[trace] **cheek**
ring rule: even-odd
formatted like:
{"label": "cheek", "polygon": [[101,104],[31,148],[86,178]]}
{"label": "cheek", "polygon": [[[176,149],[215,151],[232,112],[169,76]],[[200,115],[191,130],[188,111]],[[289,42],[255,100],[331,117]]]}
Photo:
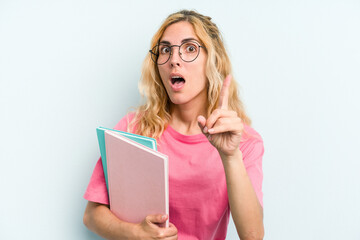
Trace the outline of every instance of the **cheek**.
{"label": "cheek", "polygon": [[207,58],[206,57],[202,57],[199,62],[198,68],[200,73],[201,74],[205,76],[206,74],[206,62]]}
{"label": "cheek", "polygon": [[166,74],[163,68],[160,67],[158,68],[160,77],[162,82],[164,83],[164,79],[167,77],[165,76]]}
{"label": "cheek", "polygon": [[205,81],[207,82],[206,72],[205,65],[206,64],[200,64],[194,69],[194,73],[195,71],[198,79],[201,79],[201,81]]}

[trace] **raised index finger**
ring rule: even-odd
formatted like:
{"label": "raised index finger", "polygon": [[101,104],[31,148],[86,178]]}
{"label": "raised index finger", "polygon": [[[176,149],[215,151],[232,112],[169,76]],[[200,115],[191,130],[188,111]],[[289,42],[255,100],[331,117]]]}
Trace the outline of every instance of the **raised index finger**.
{"label": "raised index finger", "polygon": [[230,84],[231,80],[231,75],[227,75],[223,82],[222,88],[220,93],[219,100],[218,108],[223,109],[227,109],[228,107],[229,89]]}

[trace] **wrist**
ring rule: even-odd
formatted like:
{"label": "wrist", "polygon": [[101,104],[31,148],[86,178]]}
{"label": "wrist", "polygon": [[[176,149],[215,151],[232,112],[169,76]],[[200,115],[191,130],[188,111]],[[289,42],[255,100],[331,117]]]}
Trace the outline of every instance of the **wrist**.
{"label": "wrist", "polygon": [[234,154],[228,155],[220,155],[221,157],[225,172],[227,173],[230,169],[240,169],[245,168],[243,161],[243,157],[242,152],[238,149]]}
{"label": "wrist", "polygon": [[132,224],[130,233],[131,237],[128,239],[137,240],[141,240],[141,237],[139,233],[142,231],[140,231],[141,229],[141,223],[137,223],[139,224]]}
{"label": "wrist", "polygon": [[233,153],[229,154],[225,154],[220,152],[220,156],[223,162],[233,162],[242,161],[242,153],[238,147]]}
{"label": "wrist", "polygon": [[142,238],[139,236],[140,230],[140,224],[131,223],[122,221],[121,226],[118,227],[116,231],[117,231],[116,238],[114,239],[118,239],[119,236],[121,238],[119,239],[134,240],[139,240]]}

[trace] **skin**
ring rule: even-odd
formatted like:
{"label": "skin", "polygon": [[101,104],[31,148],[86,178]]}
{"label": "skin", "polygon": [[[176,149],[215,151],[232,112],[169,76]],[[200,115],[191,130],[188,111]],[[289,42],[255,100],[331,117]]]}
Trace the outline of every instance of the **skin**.
{"label": "skin", "polygon": [[[228,110],[229,87],[232,76],[227,76],[223,83],[218,107],[206,120],[205,116],[207,103],[207,81],[205,73],[205,68],[207,53],[201,49],[200,54],[194,62],[186,63],[179,57],[178,48],[173,48],[173,53],[170,59],[166,64],[158,66],[161,78],[171,101],[171,119],[170,124],[174,129],[183,134],[188,135],[203,133],[214,147],[218,150],[225,170],[229,201],[232,216],[239,236],[242,240],[263,239],[264,233],[262,208],[253,189],[245,168],[239,146],[243,129],[243,124],[236,112]],[[121,221],[109,210],[109,206],[88,201],[84,216],[84,223],[90,230],[107,239],[163,239],[170,240],[177,239],[177,229],[171,222],[169,228],[160,228],[155,224],[165,222],[169,216],[155,215],[147,216],[140,224],[134,224]],[[167,41],[172,45],[180,45],[184,39],[191,38],[198,40],[191,24],[187,22],[179,22],[169,26],[165,31],[161,40]],[[172,90],[169,78],[172,73],[182,74],[186,81],[184,87],[178,91]]]}
{"label": "skin", "polygon": [[[207,83],[207,79],[205,75],[205,64],[207,57],[206,51],[200,48],[200,53],[194,62],[183,62],[179,55],[179,48],[173,46],[170,60],[165,65],[158,65],[160,76],[172,103],[175,106],[192,104],[200,100],[202,101],[206,98],[207,88],[206,90]],[[199,43],[200,43],[199,39],[196,36],[191,24],[187,22],[180,22],[171,25],[166,29],[160,42],[166,41],[172,45],[178,45],[190,38]],[[186,81],[185,87],[178,91],[173,91],[171,88],[170,74],[176,74],[177,73],[182,75]]]}

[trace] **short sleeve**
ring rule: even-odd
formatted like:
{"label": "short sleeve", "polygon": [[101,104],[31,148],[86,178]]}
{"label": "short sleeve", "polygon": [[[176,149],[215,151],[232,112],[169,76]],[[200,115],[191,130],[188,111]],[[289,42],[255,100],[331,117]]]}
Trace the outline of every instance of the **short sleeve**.
{"label": "short sleeve", "polygon": [[239,148],[243,154],[243,159],[246,170],[261,206],[263,206],[263,197],[262,186],[263,178],[262,161],[264,153],[264,146],[263,141],[260,135],[252,129],[254,135],[257,137],[249,139]]}
{"label": "short sleeve", "polygon": [[103,168],[101,158],[97,161],[97,162],[94,169],[89,183],[85,193],[84,198],[89,201],[95,202],[108,205],[109,203],[108,195]]}

